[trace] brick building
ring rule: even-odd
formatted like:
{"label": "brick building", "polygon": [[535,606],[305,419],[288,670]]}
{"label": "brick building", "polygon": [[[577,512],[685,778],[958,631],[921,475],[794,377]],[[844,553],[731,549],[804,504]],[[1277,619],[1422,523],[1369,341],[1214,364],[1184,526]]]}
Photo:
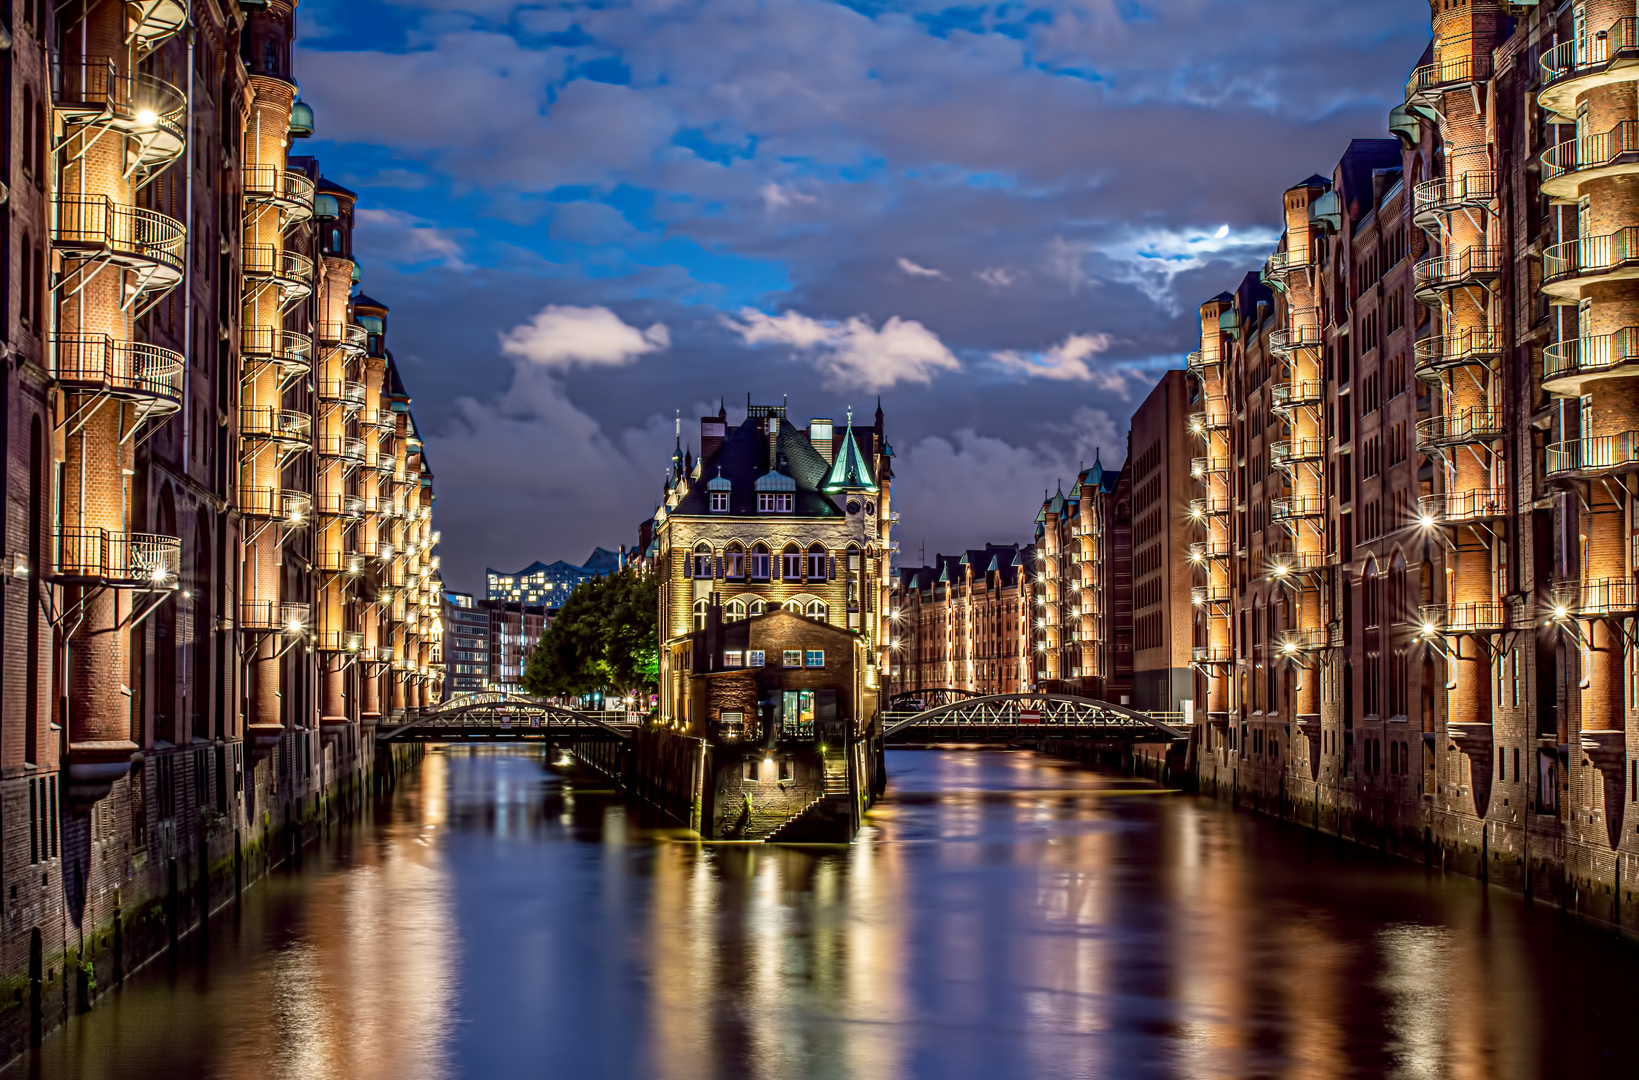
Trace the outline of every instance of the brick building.
{"label": "brick building", "polygon": [[[1136,709],[1179,713],[1188,709],[1194,697],[1190,631],[1193,622],[1189,539],[1192,532],[1190,513],[1196,486],[1191,474],[1191,381],[1184,371],[1167,371],[1133,414],[1129,436],[1127,482],[1131,487],[1132,645],[1132,704]],[[1209,407],[1205,422],[1217,423],[1216,415]]]}
{"label": "brick building", "polygon": [[1386,843],[1441,844],[1452,862],[1514,884],[1569,881],[1567,897],[1600,894],[1626,920],[1631,901],[1615,894],[1619,856],[1639,851],[1625,812],[1639,792],[1639,745],[1632,735],[1639,679],[1632,638],[1639,611],[1634,497],[1638,307],[1630,268],[1639,260],[1638,13],[1633,0],[1576,0],[1556,6],[1444,0],[1432,5],[1432,41],[1388,121],[1393,138],[1355,140],[1331,173],[1298,183],[1283,195],[1284,239],[1259,276],[1201,306],[1201,347],[1188,364],[1199,380],[1199,589],[1207,590],[1195,626],[1196,694],[1208,715],[1200,772],[1207,785],[1236,790],[1345,833],[1377,833]]}
{"label": "brick building", "polygon": [[0,698],[0,871],[12,884],[0,941],[0,966],[25,992],[0,1004],[0,1051],[61,1020],[70,997],[44,993],[82,940],[101,943],[116,916],[131,922],[123,957],[89,947],[102,986],[165,943],[152,916],[172,887],[188,897],[167,916],[183,927],[235,880],[264,867],[286,822],[299,824],[374,766],[373,727],[433,699],[441,663],[430,471],[386,339],[387,309],[352,293],[360,275],[351,244],[354,196],[322,180],[314,159],[288,156],[289,144],[313,131],[290,72],[293,2],[69,2],[4,5],[12,120],[0,157],[9,196],[0,305],[9,347],[0,420],[7,462],[0,546],[4,574]]}
{"label": "brick building", "polygon": [[898,569],[889,602],[889,636],[890,694],[936,688],[968,690],[988,694],[1017,693],[1030,688],[1032,663],[1030,615],[1033,551],[1029,547],[990,544],[955,555],[937,555],[930,567]]}

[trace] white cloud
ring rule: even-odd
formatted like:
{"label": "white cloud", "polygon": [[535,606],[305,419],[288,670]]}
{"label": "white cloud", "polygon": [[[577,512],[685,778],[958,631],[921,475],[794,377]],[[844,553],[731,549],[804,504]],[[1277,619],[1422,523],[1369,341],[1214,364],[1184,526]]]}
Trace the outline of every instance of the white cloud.
{"label": "white cloud", "polygon": [[843,321],[817,320],[793,311],[774,317],[750,308],[742,309],[739,320],[725,317],[724,324],[738,333],[747,345],[782,344],[797,352],[815,354],[817,365],[830,384],[839,388],[879,391],[903,382],[928,384],[940,372],[961,370],[961,363],[934,333],[918,321],[891,317],[878,329],[861,315]]}
{"label": "white cloud", "polygon": [[1049,242],[1046,258],[1046,267],[1050,276],[1065,282],[1072,293],[1078,292],[1080,288],[1091,280],[1085,265],[1087,257],[1094,249],[1094,245],[1086,241],[1070,241],[1056,236]]}
{"label": "white cloud", "polygon": [[577,307],[549,305],[527,322],[501,335],[502,354],[552,370],[566,370],[577,364],[588,366],[625,366],[643,355],[670,346],[670,332],[664,324],[656,323],[645,329],[629,326],[605,306]]}
{"label": "white cloud", "polygon": [[1107,370],[1093,367],[1089,361],[1110,348],[1113,338],[1106,333],[1071,334],[1060,344],[1051,347],[1044,352],[1021,354],[1013,349],[992,353],[993,358],[1004,367],[1027,375],[1051,380],[1088,382],[1107,379]]}
{"label": "white cloud", "polygon": [[469,269],[461,247],[453,232],[410,214],[396,210],[361,207],[356,210],[356,217],[366,246],[373,252],[383,253],[391,262],[408,266],[437,264],[459,272]]}
{"label": "white cloud", "polygon": [[985,268],[975,272],[975,277],[993,288],[999,289],[1010,287],[1019,281],[1021,276],[1020,272],[1009,267],[1000,266]]}
{"label": "white cloud", "polygon": [[804,192],[793,185],[783,184],[771,181],[763,185],[760,192],[766,210],[771,213],[782,208],[795,205],[810,205],[818,202],[817,196]]}
{"label": "white cloud", "polygon": [[936,269],[922,266],[902,256],[897,261],[899,268],[909,276],[918,277],[945,278],[946,276],[943,271]]}
{"label": "white cloud", "polygon": [[1225,226],[1216,230],[1194,228],[1178,229],[1150,228],[1129,233],[1117,241],[1097,247],[1098,253],[1112,263],[1111,278],[1140,287],[1163,311],[1178,311],[1178,301],[1172,292],[1173,281],[1181,274],[1203,268],[1215,261],[1243,264],[1256,262],[1279,241],[1279,233],[1266,228],[1254,228],[1235,235]]}

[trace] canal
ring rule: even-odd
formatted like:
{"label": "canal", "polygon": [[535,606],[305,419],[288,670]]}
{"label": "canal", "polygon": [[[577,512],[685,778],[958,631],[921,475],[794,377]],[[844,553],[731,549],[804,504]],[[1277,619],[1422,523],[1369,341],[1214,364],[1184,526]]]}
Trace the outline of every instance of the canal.
{"label": "canal", "polygon": [[1624,1019],[1639,973],[1639,948],[1468,879],[1432,874],[1204,800],[1020,752],[906,751],[889,753],[890,790],[851,849],[708,846],[639,819],[598,776],[555,767],[537,754],[435,750],[368,819],[337,828],[295,866],[261,883],[174,958],[151,964],[5,1074],[67,1080],[531,1078],[749,1078],[1410,1077],[1634,1076],[1637,1067]]}

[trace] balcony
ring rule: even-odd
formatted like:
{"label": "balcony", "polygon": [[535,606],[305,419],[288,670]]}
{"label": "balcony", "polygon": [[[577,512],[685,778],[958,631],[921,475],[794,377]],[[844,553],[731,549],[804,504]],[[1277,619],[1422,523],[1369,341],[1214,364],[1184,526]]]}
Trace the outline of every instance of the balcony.
{"label": "balcony", "polygon": [[270,600],[244,599],[240,605],[240,629],[257,633],[280,632],[294,635],[305,633],[310,621],[310,608],[308,604]]}
{"label": "balcony", "polygon": [[1224,538],[1192,543],[1188,547],[1189,559],[1192,563],[1199,564],[1209,560],[1217,560],[1226,559],[1232,554],[1230,541]]}
{"label": "balcony", "polygon": [[1297,350],[1306,348],[1313,349],[1321,347],[1323,343],[1323,333],[1318,308],[1305,308],[1288,311],[1288,326],[1270,332],[1268,339],[1269,350],[1278,357],[1289,359],[1291,354]]}
{"label": "balcony", "polygon": [[1319,437],[1304,437],[1294,436],[1287,441],[1273,443],[1270,447],[1270,462],[1276,468],[1290,469],[1302,461],[1319,461],[1324,455],[1324,439]]}
{"label": "balcony", "polygon": [[1327,509],[1327,501],[1324,495],[1309,494],[1273,499],[1270,503],[1271,520],[1277,522],[1294,522],[1306,519],[1325,518]]}
{"label": "balcony", "polygon": [[1232,654],[1228,647],[1196,646],[1192,649],[1192,663],[1203,666],[1226,666],[1232,663]]}
{"label": "balcony", "polygon": [[1476,52],[1472,39],[1465,38],[1445,43],[1441,54],[1435,62],[1416,68],[1405,86],[1407,103],[1438,105],[1446,92],[1466,87],[1490,79],[1492,71],[1492,60],[1489,50]]}
{"label": "balcony", "polygon": [[1484,330],[1467,330],[1455,335],[1426,338],[1413,343],[1414,374],[1429,381],[1438,381],[1442,372],[1453,368],[1467,366],[1492,366],[1500,360],[1503,350],[1503,336],[1500,331]]}
{"label": "balcony", "polygon": [[1457,254],[1435,256],[1418,262],[1414,269],[1414,290],[1418,300],[1426,304],[1438,305],[1441,293],[1456,289],[1490,282],[1499,276],[1505,261],[1505,254],[1502,248],[1475,245]]}
{"label": "balcony", "polygon": [[1327,558],[1324,551],[1316,548],[1278,553],[1269,555],[1269,564],[1266,577],[1276,580],[1288,580],[1294,575],[1319,572],[1325,568]]}
{"label": "balcony", "polygon": [[1190,424],[1192,432],[1199,436],[1209,432],[1229,429],[1231,421],[1231,414],[1228,399],[1222,396],[1205,397],[1202,402],[1202,409],[1191,417]]}
{"label": "balcony", "polygon": [[1440,605],[1422,605],[1421,610],[1425,631],[1442,632],[1446,634],[1473,634],[1502,632],[1505,624],[1504,604],[1493,601],[1457,602]]}
{"label": "balcony", "polygon": [[323,491],[318,497],[317,504],[318,513],[324,516],[341,518],[348,520],[361,520],[365,515],[365,501],[362,496]]}
{"label": "balcony", "polygon": [[338,348],[361,355],[367,350],[368,336],[364,328],[355,324],[339,322],[321,322],[318,326],[318,335],[321,345],[328,348]]}
{"label": "balcony", "polygon": [[242,273],[247,280],[271,285],[278,288],[283,301],[287,302],[299,299],[311,294],[314,277],[314,264],[310,257],[269,244],[245,244],[242,249]]}
{"label": "balcony", "polygon": [[1214,494],[1206,497],[1193,499],[1190,503],[1190,514],[1192,518],[1197,520],[1211,516],[1223,516],[1231,512],[1232,506],[1232,500],[1228,494]]}
{"label": "balcony", "polygon": [[249,362],[276,363],[286,375],[304,372],[312,367],[311,340],[305,335],[268,326],[244,326],[241,331],[241,352]]}
{"label": "balcony", "polygon": [[126,6],[129,19],[128,31],[134,38],[139,59],[151,54],[160,44],[186,27],[189,20],[187,0],[136,0]]}
{"label": "balcony", "polygon": [[1427,453],[1446,447],[1490,443],[1503,438],[1505,421],[1502,408],[1472,407],[1454,415],[1436,416],[1417,422],[1417,445],[1420,451]]}
{"label": "balcony", "polygon": [[1563,117],[1574,117],[1576,113],[1576,98],[1595,87],[1639,79],[1639,19],[1629,16],[1616,20],[1608,29],[1569,40],[1542,54],[1539,62],[1542,69],[1543,87],[1539,94],[1539,103],[1546,109]]}
{"label": "balcony", "polygon": [[286,224],[297,224],[313,217],[316,188],[314,182],[304,174],[276,165],[245,165],[242,170],[243,193],[247,201],[253,204],[275,205],[282,211]]}
{"label": "balcony", "polygon": [[324,573],[348,575],[356,577],[364,572],[365,558],[362,553],[331,547],[322,547],[313,554],[312,567]]}
{"label": "balcony", "polygon": [[1544,251],[1542,292],[1570,303],[1579,300],[1583,287],[1639,278],[1639,226],[1629,226],[1609,235],[1583,238],[1551,246]]}
{"label": "balcony", "polygon": [[118,132],[126,138],[126,148],[119,153],[144,177],[165,169],[180,158],[186,145],[188,104],[185,94],[177,86],[148,74],[121,74],[111,59],[99,58],[82,61],[62,60],[52,66],[56,83],[56,112],[72,126],[95,126]]}
{"label": "balcony", "polygon": [[240,511],[246,517],[277,520],[289,525],[305,524],[310,519],[312,511],[312,497],[309,493],[296,490],[267,487],[240,487],[238,503]]}
{"label": "balcony", "polygon": [[1231,586],[1226,582],[1191,587],[1192,603],[1197,606],[1228,603],[1231,597]]}
{"label": "balcony", "polygon": [[[1572,396],[1580,395],[1582,382],[1589,376],[1621,370],[1639,362],[1639,327],[1627,327],[1610,334],[1577,338],[1551,344],[1545,347],[1543,355],[1543,387],[1550,392]],[[1631,375],[1639,372],[1623,372]]]}
{"label": "balcony", "polygon": [[1265,264],[1263,276],[1272,287],[1283,288],[1289,276],[1305,274],[1312,264],[1312,260],[1307,251],[1301,250],[1282,249],[1272,253]]}
{"label": "balcony", "polygon": [[1192,459],[1191,468],[1191,475],[1199,480],[1212,473],[1227,472],[1229,468],[1229,457],[1206,456]]}
{"label": "balcony", "polygon": [[1284,383],[1278,383],[1272,387],[1270,395],[1270,405],[1272,410],[1284,416],[1296,409],[1317,407],[1322,400],[1323,384],[1319,381],[1301,380]]}
{"label": "balcony", "polygon": [[1545,458],[1545,473],[1551,478],[1584,476],[1609,472],[1630,472],[1639,466],[1639,432],[1631,431],[1615,435],[1598,436],[1552,444],[1547,447]]}
{"label": "balcony", "polygon": [[1414,220],[1422,229],[1433,231],[1437,230],[1440,216],[1468,209],[1489,207],[1497,198],[1496,173],[1488,168],[1464,172],[1458,175],[1422,182],[1414,190]]}
{"label": "balcony", "polygon": [[1628,615],[1639,612],[1639,584],[1631,578],[1609,578],[1581,582],[1567,594],[1562,594],[1559,599],[1560,605],[1584,616]]}
{"label": "balcony", "polygon": [[364,441],[360,438],[338,435],[324,435],[319,441],[319,454],[323,457],[341,460],[348,463],[362,463],[365,455]]}
{"label": "balcony", "polygon": [[1575,203],[1583,183],[1607,177],[1639,173],[1639,121],[1622,121],[1610,131],[1562,142],[1544,152],[1541,160],[1542,192],[1561,202]]}
{"label": "balcony", "polygon": [[177,537],[140,533],[114,532],[99,528],[58,528],[54,535],[53,580],[65,583],[151,590],[176,588],[180,572],[180,541]]}
{"label": "balcony", "polygon": [[1319,651],[1327,646],[1327,636],[1323,628],[1314,627],[1289,629],[1280,635],[1277,642],[1278,652],[1282,655],[1292,655],[1301,653]]}
{"label": "balcony", "polygon": [[240,410],[239,427],[241,437],[258,441],[276,442],[302,448],[310,446],[312,441],[311,418],[308,414],[298,411],[259,406],[242,406]]}
{"label": "balcony", "polygon": [[138,273],[145,292],[172,288],[182,279],[186,237],[184,224],[156,211],[118,204],[106,196],[58,195],[53,200],[52,245],[70,258],[91,261],[105,261]]}
{"label": "balcony", "polygon": [[1506,493],[1502,491],[1472,490],[1474,491],[1449,492],[1419,497],[1419,511],[1427,523],[1457,524],[1501,518],[1506,514]]}
{"label": "balcony", "polygon": [[317,395],[320,401],[329,404],[339,404],[351,410],[361,409],[366,395],[366,387],[362,382],[346,379],[319,379],[317,383]]}
{"label": "balcony", "polygon": [[363,654],[364,634],[360,631],[325,630],[315,634],[315,647],[318,651],[356,655]]}
{"label": "balcony", "polygon": [[1204,376],[1207,365],[1204,352],[1199,349],[1188,354],[1186,361],[1186,369],[1198,376]]}
{"label": "balcony", "polygon": [[184,383],[184,360],[181,354],[155,345],[118,341],[106,335],[53,335],[54,376],[64,389],[76,393],[101,394],[143,405],[149,415],[168,415],[180,410]]}

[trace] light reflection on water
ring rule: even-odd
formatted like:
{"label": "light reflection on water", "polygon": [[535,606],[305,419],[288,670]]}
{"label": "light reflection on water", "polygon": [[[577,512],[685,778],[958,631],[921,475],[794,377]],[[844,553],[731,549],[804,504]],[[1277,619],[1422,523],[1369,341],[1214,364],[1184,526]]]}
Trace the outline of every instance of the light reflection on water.
{"label": "light reflection on water", "polygon": [[206,952],[154,965],[14,1071],[52,1078],[230,1078],[653,1077],[659,1080],[1015,1077],[1525,1078],[1551,1074],[1630,1075],[1620,1044],[1622,1003],[1639,969],[1639,950],[1461,878],[1441,878],[1138,781],[1094,774],[1025,753],[898,752],[890,756],[891,791],[851,849],[701,845],[626,808],[597,776],[550,771],[539,756],[452,750],[432,753],[375,821],[342,829],[291,871],[249,892],[239,916],[219,915]]}

